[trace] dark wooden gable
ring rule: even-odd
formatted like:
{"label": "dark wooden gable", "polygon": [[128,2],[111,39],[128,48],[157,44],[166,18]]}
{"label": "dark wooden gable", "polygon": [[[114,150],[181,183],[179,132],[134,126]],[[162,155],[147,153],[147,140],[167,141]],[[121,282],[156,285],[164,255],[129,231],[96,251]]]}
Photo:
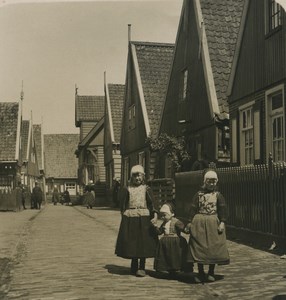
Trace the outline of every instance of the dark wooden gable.
{"label": "dark wooden gable", "polygon": [[112,160],[112,151],[115,146],[115,149],[119,148],[122,123],[123,107],[125,91],[125,85],[119,84],[105,84],[105,116],[104,137],[105,159],[105,164]]}
{"label": "dark wooden gable", "polygon": [[129,48],[126,84],[126,95],[123,113],[123,123],[121,141],[121,146],[122,154],[125,155],[146,146],[145,141],[147,137],[152,133],[157,133],[159,126],[159,122],[165,97],[166,90],[173,53],[174,45],[170,44],[139,42],[131,42]]}
{"label": "dark wooden gable", "polygon": [[237,46],[236,50],[237,62],[232,71],[233,79],[229,87],[230,101],[232,102],[262,89],[268,87],[286,77],[285,61],[286,41],[286,22],[285,11],[282,9],[282,26],[270,34],[267,32],[266,15],[267,10],[266,1],[256,0],[252,0],[246,2],[245,22],[244,26],[241,30],[241,41]]}

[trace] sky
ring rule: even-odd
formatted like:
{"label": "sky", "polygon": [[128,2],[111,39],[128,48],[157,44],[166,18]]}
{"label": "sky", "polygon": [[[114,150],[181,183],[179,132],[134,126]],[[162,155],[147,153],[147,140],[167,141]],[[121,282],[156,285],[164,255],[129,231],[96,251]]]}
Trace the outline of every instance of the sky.
{"label": "sky", "polygon": [[65,0],[60,2],[47,0],[43,1],[30,1],[0,0],[0,38],[1,42],[0,53],[0,102],[19,102],[23,82],[24,99],[23,104],[23,119],[32,119],[34,124],[43,124],[43,134],[64,133],[79,133],[79,128],[75,128],[75,84],[79,95],[104,95],[104,72],[106,71],[107,83],[125,84],[128,37],[128,24],[131,24],[131,40],[140,41],[175,43],[178,26],[183,0],[166,0],[153,1],[149,0],[139,1],[135,0],[123,1],[119,0],[107,1],[77,1]]}
{"label": "sky", "polygon": [[[0,38],[1,42],[0,53],[0,102],[12,102],[19,101],[23,82],[24,99],[23,104],[23,119],[32,119],[34,124],[43,124],[43,133],[79,133],[79,129],[75,127],[75,85],[77,85],[79,95],[104,95],[104,74],[106,70],[107,82],[124,84],[126,71],[128,36],[128,24],[131,24],[131,40],[143,41],[175,43],[178,26],[183,0],[131,0],[127,1],[117,0],[110,1],[86,0],[64,0],[60,1],[50,0],[0,0]],[[286,0],[277,0],[285,9]]]}

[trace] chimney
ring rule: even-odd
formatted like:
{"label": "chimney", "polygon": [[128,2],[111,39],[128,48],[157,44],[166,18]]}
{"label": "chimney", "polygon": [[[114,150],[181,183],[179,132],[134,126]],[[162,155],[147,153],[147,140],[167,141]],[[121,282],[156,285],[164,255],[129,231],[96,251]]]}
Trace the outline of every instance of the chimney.
{"label": "chimney", "polygon": [[131,40],[131,24],[128,24],[128,42],[132,41]]}

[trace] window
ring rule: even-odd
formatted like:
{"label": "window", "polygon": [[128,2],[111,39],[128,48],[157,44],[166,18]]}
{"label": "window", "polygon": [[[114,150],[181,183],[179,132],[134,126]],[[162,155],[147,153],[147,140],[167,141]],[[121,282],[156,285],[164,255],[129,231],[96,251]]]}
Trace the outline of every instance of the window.
{"label": "window", "polygon": [[245,165],[248,164],[253,164],[254,160],[254,140],[253,135],[254,137],[253,130],[253,116],[252,107],[248,107],[240,111],[241,131],[240,137],[241,143],[241,163]]}
{"label": "window", "polygon": [[143,167],[145,171],[145,167],[146,159],[145,152],[143,151],[144,152],[140,152],[138,155],[138,163],[143,166]]}
{"label": "window", "polygon": [[229,128],[228,126],[224,126],[220,128],[218,128],[218,160],[222,160],[224,161],[229,159],[230,157],[230,139]]}
{"label": "window", "polygon": [[277,4],[275,0],[267,0],[267,28],[267,33],[268,33],[274,30],[282,25],[281,10],[281,6],[278,4]]}
{"label": "window", "polygon": [[135,109],[135,105],[133,105],[129,107],[128,116],[128,129],[131,130],[135,128],[135,117],[136,113]]}
{"label": "window", "polygon": [[181,93],[180,97],[181,101],[185,101],[187,96],[187,89],[188,75],[188,71],[186,68],[182,73],[182,82]]}
{"label": "window", "polygon": [[274,89],[266,94],[268,103],[268,132],[269,140],[268,144],[269,148],[269,152],[271,152],[273,156],[273,160],[276,162],[285,160],[285,132],[284,128],[285,124],[284,115],[284,93],[283,89]]}
{"label": "window", "polygon": [[65,191],[67,188],[71,196],[72,195],[76,195],[76,185],[75,183],[71,183],[67,182],[66,184],[65,182]]}

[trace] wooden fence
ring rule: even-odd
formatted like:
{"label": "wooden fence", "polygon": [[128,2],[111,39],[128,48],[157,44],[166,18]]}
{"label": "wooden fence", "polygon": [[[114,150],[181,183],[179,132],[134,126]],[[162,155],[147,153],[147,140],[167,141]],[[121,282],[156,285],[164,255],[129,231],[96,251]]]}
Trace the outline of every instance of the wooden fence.
{"label": "wooden fence", "polygon": [[148,183],[152,190],[153,191],[155,204],[156,209],[159,209],[162,205],[164,203],[168,201],[172,201],[174,197],[175,189],[175,183],[173,179],[169,178],[165,178],[161,179],[155,179],[149,182]]}
{"label": "wooden fence", "polygon": [[[240,167],[221,168],[216,169],[219,179],[218,185],[219,189],[226,199],[228,208],[228,224],[237,228],[241,228],[256,232],[274,235],[280,237],[286,237],[286,163],[273,163],[270,158],[269,164]],[[195,172],[177,173],[175,178],[176,194],[176,205],[177,215],[184,219],[187,218],[191,199],[198,190],[202,183],[202,171],[193,171]]]}

